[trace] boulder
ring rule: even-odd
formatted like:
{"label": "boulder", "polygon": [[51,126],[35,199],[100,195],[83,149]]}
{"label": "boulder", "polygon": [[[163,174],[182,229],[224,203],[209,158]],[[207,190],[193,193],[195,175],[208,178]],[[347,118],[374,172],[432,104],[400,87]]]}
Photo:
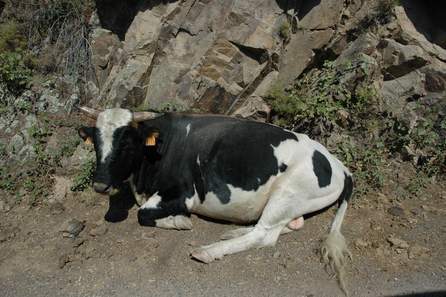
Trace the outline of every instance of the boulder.
{"label": "boulder", "polygon": [[311,10],[302,18],[298,24],[299,28],[307,30],[321,30],[325,29],[332,28],[338,24],[340,20],[344,6],[344,1],[340,0],[323,0]]}
{"label": "boulder", "polygon": [[96,81],[99,87],[103,86],[109,75],[114,64],[118,62],[120,54],[120,50],[122,46],[120,41],[117,36],[110,31],[105,29],[99,28],[95,28],[90,36],[91,42],[92,62],[96,76]]}
{"label": "boulder", "polygon": [[379,48],[382,48],[382,58],[384,65],[382,69],[384,80],[389,80],[397,78],[417,69],[420,68],[429,63],[429,58],[422,48],[416,45],[403,45],[392,39],[385,39],[380,42]]}
{"label": "boulder", "polygon": [[241,107],[236,110],[232,115],[236,117],[239,117],[247,119],[255,120],[263,122],[269,122],[271,109],[260,96],[249,96],[244,102]]}
{"label": "boulder", "polygon": [[[283,21],[282,10],[276,1],[270,0],[260,2],[231,0],[227,2],[197,1],[188,0],[172,2],[159,2],[139,7],[126,33],[122,48],[123,52],[119,63],[113,63],[110,69],[102,70],[95,66],[98,72],[107,76],[103,83],[99,85],[100,95],[93,105],[104,107],[117,106],[143,106],[161,110],[168,104],[178,106],[182,109],[193,108],[216,112],[226,112],[235,100],[244,100],[254,91],[268,73],[272,54],[280,50],[282,42],[278,34],[278,28]],[[109,47],[103,45],[97,51],[96,65],[108,68]],[[221,97],[216,104],[209,104],[207,99],[217,95]],[[108,34],[104,33],[95,38],[99,40]]]}
{"label": "boulder", "polygon": [[331,28],[314,31],[307,31],[301,30],[291,36],[289,43],[282,55],[279,67],[279,72],[278,81],[282,86],[286,86],[292,83],[309,65],[313,63],[316,55],[314,50],[323,48],[330,40],[335,32]]}
{"label": "boulder", "polygon": [[[429,54],[443,61],[446,61],[446,49],[443,48],[434,43],[432,43],[428,40],[427,40],[426,36],[419,32],[412,21],[409,17],[404,7],[402,6],[396,6],[395,9],[396,22],[400,30],[400,37],[405,43],[410,44],[414,44],[419,46],[425,51]],[[428,18],[427,14],[424,18]]]}
{"label": "boulder", "polygon": [[7,152],[11,155],[17,155],[25,145],[25,142],[23,136],[20,134],[15,134],[10,140],[8,145],[7,146]]}

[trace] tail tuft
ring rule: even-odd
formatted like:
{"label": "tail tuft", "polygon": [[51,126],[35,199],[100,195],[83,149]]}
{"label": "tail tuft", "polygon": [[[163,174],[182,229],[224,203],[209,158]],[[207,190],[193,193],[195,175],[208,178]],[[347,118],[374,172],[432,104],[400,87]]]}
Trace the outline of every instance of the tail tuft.
{"label": "tail tuft", "polygon": [[345,286],[344,277],[345,271],[344,269],[348,258],[353,258],[347,246],[346,241],[340,230],[350,198],[352,194],[353,186],[353,181],[351,175],[345,173],[344,186],[343,190],[338,200],[340,204],[332,224],[329,235],[325,239],[322,244],[321,251],[322,260],[326,265],[334,274],[337,278],[341,289],[348,297],[348,293]]}
{"label": "tail tuft", "polygon": [[322,261],[326,264],[327,270],[331,270],[337,278],[340,286],[343,292],[348,296],[348,293],[345,287],[344,276],[344,269],[348,258],[353,258],[348,248],[344,237],[339,231],[335,230],[335,231],[330,232],[322,244],[321,251]]}

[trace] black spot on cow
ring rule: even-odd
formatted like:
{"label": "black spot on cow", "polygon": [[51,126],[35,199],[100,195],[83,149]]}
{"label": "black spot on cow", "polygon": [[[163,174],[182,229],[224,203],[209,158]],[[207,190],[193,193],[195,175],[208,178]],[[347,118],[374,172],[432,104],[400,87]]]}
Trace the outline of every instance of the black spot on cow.
{"label": "black spot on cow", "polygon": [[344,180],[344,185],[343,190],[339,198],[339,203],[342,203],[345,199],[345,201],[349,202],[352,194],[353,188],[353,181],[352,177],[344,172],[345,179]]}
{"label": "black spot on cow", "polygon": [[282,163],[279,168],[280,172],[282,172],[286,171],[286,170],[288,166],[286,164]]}
{"label": "black spot on cow", "polygon": [[332,169],[328,160],[324,155],[317,150],[315,150],[312,157],[313,169],[316,176],[318,180],[318,184],[320,188],[330,185],[331,181],[332,173]]}
{"label": "black spot on cow", "polygon": [[274,126],[266,126],[260,123],[228,118],[215,118],[205,118],[199,122],[194,122],[193,126],[196,130],[205,125],[211,125],[212,129],[203,129],[202,135],[194,131],[188,138],[207,139],[212,145],[206,148],[202,146],[193,149],[200,151],[200,166],[204,180],[206,194],[213,191],[223,204],[230,203],[230,194],[229,185],[247,191],[255,191],[269,180],[271,176],[278,174],[281,169],[278,165],[278,161],[274,154],[274,148],[287,139],[298,140],[294,134]]}

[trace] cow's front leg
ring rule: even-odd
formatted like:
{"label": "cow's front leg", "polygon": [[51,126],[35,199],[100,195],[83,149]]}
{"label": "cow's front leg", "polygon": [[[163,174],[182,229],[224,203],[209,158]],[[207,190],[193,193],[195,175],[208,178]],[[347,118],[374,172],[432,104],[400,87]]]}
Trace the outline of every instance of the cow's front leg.
{"label": "cow's front leg", "polygon": [[154,195],[143,204],[138,211],[138,220],[141,225],[156,227],[167,229],[188,230],[192,229],[192,222],[183,203],[179,200],[175,200],[164,203],[159,195]]}

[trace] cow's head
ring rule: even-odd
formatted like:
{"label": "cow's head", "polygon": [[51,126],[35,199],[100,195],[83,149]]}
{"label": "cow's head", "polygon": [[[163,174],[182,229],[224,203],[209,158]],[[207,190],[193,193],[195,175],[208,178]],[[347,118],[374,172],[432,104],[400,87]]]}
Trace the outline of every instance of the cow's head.
{"label": "cow's head", "polygon": [[133,113],[129,110],[118,108],[108,109],[101,112],[85,107],[80,107],[81,110],[96,119],[96,127],[83,127],[78,130],[79,134],[85,142],[94,144],[96,155],[96,169],[93,178],[93,187],[96,192],[106,194],[117,188],[130,177],[132,173],[141,161],[145,145],[150,145],[151,138],[147,139],[147,135],[141,135],[138,128],[138,122],[154,118],[156,114],[148,112],[137,112]]}

